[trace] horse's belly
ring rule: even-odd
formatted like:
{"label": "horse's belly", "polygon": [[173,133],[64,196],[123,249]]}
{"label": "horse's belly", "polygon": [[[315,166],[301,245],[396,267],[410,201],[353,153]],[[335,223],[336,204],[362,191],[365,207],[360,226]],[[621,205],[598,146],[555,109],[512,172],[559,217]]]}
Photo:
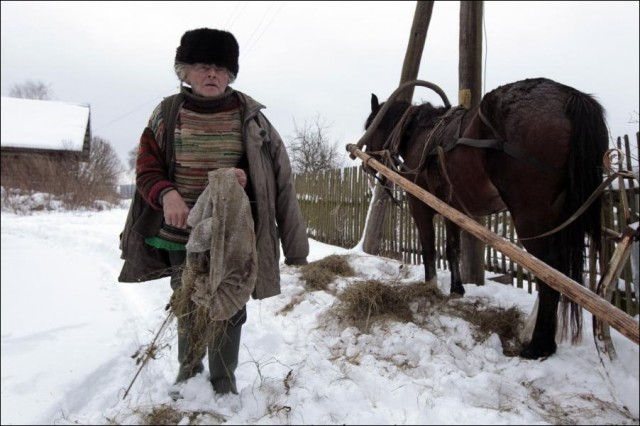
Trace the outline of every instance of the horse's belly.
{"label": "horse's belly", "polygon": [[[475,156],[464,155],[459,158],[454,155],[447,163],[453,190],[451,201],[452,206],[464,213],[469,213],[475,216],[482,216],[506,210],[506,206],[497,189],[493,184],[486,172],[484,166],[482,159]],[[468,155],[479,148],[458,147],[455,151],[471,151],[466,153]]]}
{"label": "horse's belly", "polygon": [[506,207],[496,188],[488,180],[483,182],[476,181],[472,183],[468,182],[463,186],[458,186],[454,185],[454,189],[458,196],[454,196],[453,206],[462,212],[471,214],[475,216],[483,216],[507,210]]}

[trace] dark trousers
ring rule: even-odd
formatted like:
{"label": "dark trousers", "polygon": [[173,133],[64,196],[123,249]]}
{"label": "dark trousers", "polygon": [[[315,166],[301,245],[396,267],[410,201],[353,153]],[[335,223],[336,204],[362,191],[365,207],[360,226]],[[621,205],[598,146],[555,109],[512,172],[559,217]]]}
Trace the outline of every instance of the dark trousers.
{"label": "dark trousers", "polygon": [[[203,360],[208,351],[210,378],[215,391],[219,393],[237,393],[236,382],[234,372],[237,367],[242,325],[247,321],[246,305],[231,318],[221,322],[220,327],[205,346],[191,344],[191,339],[195,338],[192,334],[193,315],[189,314],[178,316],[178,360],[181,365],[175,382],[182,382],[196,375],[204,370]],[[186,251],[169,251],[169,257],[173,270],[170,283],[174,291],[180,287],[182,282],[182,270],[186,257]]]}

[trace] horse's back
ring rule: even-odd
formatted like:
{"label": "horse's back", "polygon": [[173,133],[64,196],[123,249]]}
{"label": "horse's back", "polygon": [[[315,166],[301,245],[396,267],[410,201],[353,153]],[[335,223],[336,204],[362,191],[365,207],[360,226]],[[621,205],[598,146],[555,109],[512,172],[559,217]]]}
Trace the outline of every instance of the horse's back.
{"label": "horse's back", "polygon": [[558,175],[547,173],[533,166],[531,162],[523,162],[523,158],[534,158],[551,168],[561,168],[566,161],[570,147],[571,124],[563,111],[571,92],[571,88],[543,78],[519,81],[498,87],[487,94],[477,109],[472,110],[461,137],[476,140],[502,140],[516,151],[522,153],[521,158],[516,158],[505,150],[476,148],[460,145],[447,156],[447,168],[455,171],[450,178],[455,191],[454,205],[478,216],[486,215],[505,210],[509,206],[522,205],[524,210],[527,202],[542,202],[550,205],[560,192]]}
{"label": "horse's back", "polygon": [[608,145],[608,139],[602,106],[591,96],[569,86],[544,78],[537,78],[518,81],[502,86],[488,93],[481,102],[480,110],[484,117],[484,125],[490,128],[495,137],[504,140],[505,149],[510,148],[512,153],[498,152],[488,160],[489,171],[514,219],[528,222],[532,234],[551,228],[576,210],[592,192],[601,180],[602,157]]}
{"label": "horse's back", "polygon": [[543,105],[547,105],[547,102],[558,102],[562,108],[571,93],[579,91],[571,87],[546,78],[534,78],[530,79],[525,79],[500,86],[487,93],[483,98],[483,103],[504,113],[515,106],[525,106],[529,104],[539,107]]}
{"label": "horse's back", "polygon": [[480,108],[486,119],[499,135],[494,135],[503,139],[508,142],[516,143],[521,139],[525,139],[527,134],[537,129],[556,140],[565,140],[566,138],[559,136],[548,135],[549,129],[554,127],[561,132],[570,132],[570,123],[565,113],[566,105],[572,93],[578,92],[570,87],[545,78],[523,80],[501,86],[486,94],[483,99]]}

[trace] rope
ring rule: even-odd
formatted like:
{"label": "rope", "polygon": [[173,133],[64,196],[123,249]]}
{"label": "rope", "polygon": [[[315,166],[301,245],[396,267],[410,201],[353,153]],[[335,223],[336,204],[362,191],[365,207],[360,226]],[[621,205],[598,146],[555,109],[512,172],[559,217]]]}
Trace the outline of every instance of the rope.
{"label": "rope", "polygon": [[[449,205],[453,197],[453,186],[450,179],[446,168],[446,164],[444,156],[444,151],[442,147],[438,145],[437,149],[438,159],[439,159],[438,163],[440,167],[441,172],[447,182],[449,186],[449,193],[446,200]],[[470,217],[474,217],[473,216],[466,207],[466,206],[456,195],[456,198],[463,209],[466,215]]]}

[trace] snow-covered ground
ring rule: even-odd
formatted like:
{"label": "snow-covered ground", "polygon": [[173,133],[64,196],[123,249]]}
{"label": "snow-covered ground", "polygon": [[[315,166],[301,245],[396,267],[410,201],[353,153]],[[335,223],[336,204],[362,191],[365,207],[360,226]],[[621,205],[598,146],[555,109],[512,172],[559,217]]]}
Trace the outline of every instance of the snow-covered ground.
{"label": "snow-covered ground", "polygon": [[[281,265],[282,295],[248,303],[248,320],[243,329],[238,378],[239,395],[214,395],[205,373],[188,381],[184,399],[174,403],[166,394],[177,372],[175,321],[159,336],[159,352],[141,371],[125,399],[124,395],[139,369],[132,355],[152,341],[167,316],[165,309],[171,293],[168,279],[138,284],[123,284],[116,281],[122,264],[117,241],[127,213],[126,207],[100,212],[40,212],[25,216],[2,212],[1,240],[2,424],[136,424],[150,421],[143,415],[165,409],[184,424],[638,424],[639,374],[638,346],[611,330],[621,363],[612,374],[606,374],[593,343],[590,314],[585,312],[584,341],[577,346],[561,343],[556,354],[545,360],[534,361],[505,356],[497,334],[480,343],[473,339],[471,325],[461,319],[439,314],[417,322],[378,322],[366,334],[353,326],[342,326],[332,312],[337,300],[332,292],[307,290],[298,268]],[[311,241],[311,262],[333,254],[347,254],[357,276],[337,279],[334,286],[339,292],[355,282],[370,279],[408,283],[424,279],[422,266],[402,265],[394,261]],[[535,298],[524,291],[488,280],[485,286],[465,285],[467,300],[494,306],[516,306],[528,314]],[[448,293],[449,274],[439,270],[439,288]]]}

